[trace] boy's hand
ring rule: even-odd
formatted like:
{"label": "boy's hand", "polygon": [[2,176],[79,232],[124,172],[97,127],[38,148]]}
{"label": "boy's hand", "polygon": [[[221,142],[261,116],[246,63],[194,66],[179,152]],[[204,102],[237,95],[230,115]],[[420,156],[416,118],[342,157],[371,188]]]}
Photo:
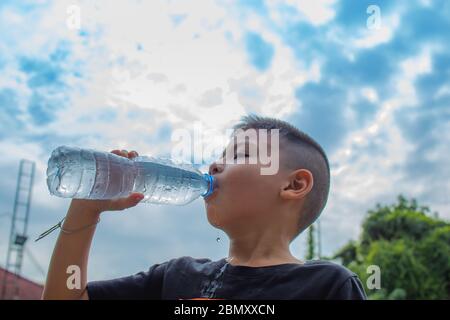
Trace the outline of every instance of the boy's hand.
{"label": "boy's hand", "polygon": [[[82,207],[83,210],[87,210],[94,213],[98,214],[105,211],[112,211],[123,210],[137,205],[144,197],[144,195],[140,193],[131,193],[128,197],[109,200],[100,200],[78,199],[73,199],[70,206]],[[134,151],[127,152],[126,150],[112,150],[111,153],[131,159],[138,156],[138,152]]]}

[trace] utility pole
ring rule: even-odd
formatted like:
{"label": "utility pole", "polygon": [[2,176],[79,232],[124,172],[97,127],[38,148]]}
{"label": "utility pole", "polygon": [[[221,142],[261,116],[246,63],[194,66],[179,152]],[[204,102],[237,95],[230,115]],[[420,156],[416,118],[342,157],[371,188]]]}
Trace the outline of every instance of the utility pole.
{"label": "utility pole", "polygon": [[317,221],[317,234],[318,252],[318,259],[320,260],[322,256],[322,250],[321,233],[321,228],[320,217]]}

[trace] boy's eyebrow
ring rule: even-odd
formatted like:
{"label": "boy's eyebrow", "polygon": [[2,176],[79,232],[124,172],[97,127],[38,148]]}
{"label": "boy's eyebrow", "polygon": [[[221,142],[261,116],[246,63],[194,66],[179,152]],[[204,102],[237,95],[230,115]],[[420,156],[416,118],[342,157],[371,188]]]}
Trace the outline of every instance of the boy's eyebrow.
{"label": "boy's eyebrow", "polygon": [[[225,158],[225,155],[227,148],[225,148],[222,153],[222,158]],[[234,144],[234,154],[236,154],[237,150],[237,146],[238,145]]]}
{"label": "boy's eyebrow", "polygon": [[[247,140],[244,142],[242,142],[242,141],[237,144],[235,142],[234,145],[233,149],[235,155],[237,153],[237,149],[238,145],[242,145],[244,144],[246,149],[247,149],[249,144]],[[226,157],[225,156],[225,155],[227,148],[225,148],[222,153],[222,158]]]}

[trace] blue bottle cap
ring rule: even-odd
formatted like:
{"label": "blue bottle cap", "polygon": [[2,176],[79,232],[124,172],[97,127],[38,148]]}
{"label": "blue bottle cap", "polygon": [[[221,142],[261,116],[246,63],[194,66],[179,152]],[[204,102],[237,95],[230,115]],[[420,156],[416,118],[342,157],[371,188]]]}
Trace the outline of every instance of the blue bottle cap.
{"label": "blue bottle cap", "polygon": [[214,178],[213,176],[206,173],[204,175],[205,180],[207,180],[209,186],[207,191],[203,194],[201,195],[205,198],[212,194],[214,190]]}

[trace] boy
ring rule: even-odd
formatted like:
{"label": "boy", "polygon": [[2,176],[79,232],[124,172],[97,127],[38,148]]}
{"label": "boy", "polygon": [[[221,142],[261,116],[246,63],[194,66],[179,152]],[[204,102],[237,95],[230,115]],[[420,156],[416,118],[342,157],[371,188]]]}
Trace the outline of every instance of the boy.
{"label": "boy", "polygon": [[[325,261],[302,261],[290,254],[289,245],[297,236],[317,219],[326,204],[330,182],[330,172],[327,158],[322,148],[311,138],[286,122],[275,119],[251,115],[243,118],[241,123],[237,124],[230,143],[221,158],[209,166],[209,173],[215,177],[218,187],[214,193],[204,200],[209,223],[225,232],[230,240],[229,256],[218,261],[182,257],[151,266],[148,271],[114,280],[87,282],[87,268],[89,249],[100,214],[105,211],[126,209],[134,206],[143,198],[142,194],[135,193],[126,198],[111,200],[72,200],[52,257],[43,295],[44,299],[276,299],[365,299],[365,293],[357,276],[342,266]],[[277,156],[278,166],[275,174],[261,174],[265,162],[260,161],[261,151],[261,129],[266,129],[270,136],[277,132],[277,140],[266,138],[267,150]],[[81,273],[81,288],[69,290],[66,285],[68,275],[66,271],[69,265],[79,265]],[[114,150],[115,154],[131,158],[137,156],[136,151]],[[245,133],[256,129],[256,140]],[[230,153],[234,162],[230,163]]]}

